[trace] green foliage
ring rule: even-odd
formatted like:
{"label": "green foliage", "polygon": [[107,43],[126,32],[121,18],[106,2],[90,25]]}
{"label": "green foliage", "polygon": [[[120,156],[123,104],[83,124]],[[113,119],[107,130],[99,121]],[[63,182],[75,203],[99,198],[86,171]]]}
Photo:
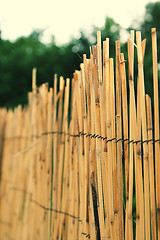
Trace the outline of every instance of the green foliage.
{"label": "green foliage", "polygon": [[157,33],[159,37],[160,35],[160,23],[159,19],[160,11],[160,2],[155,2],[157,3],[150,3],[146,5],[146,10],[143,22],[140,25],[141,31],[143,32],[144,36],[150,36],[151,32],[151,28],[155,27],[156,29],[157,27]]}
{"label": "green foliage", "polygon": [[[54,74],[57,73],[59,77],[61,75],[65,78],[72,78],[74,70],[79,69],[79,65],[82,61],[83,55],[85,52],[89,58],[89,47],[94,44],[96,44],[96,34],[97,30],[100,30],[102,34],[102,41],[108,37],[110,42],[110,57],[115,57],[115,41],[120,39],[120,35],[121,27],[111,18],[107,17],[104,25],[101,29],[94,26],[92,32],[88,37],[82,30],[79,39],[72,39],[69,43],[60,46],[56,45],[55,41],[53,36],[51,43],[47,45],[41,42],[41,36],[43,35],[43,31],[36,30],[26,37],[20,37],[14,42],[2,39],[0,31],[0,102],[0,106],[13,107],[19,104],[23,105],[27,103],[27,95],[28,91],[31,91],[31,85],[32,71],[33,67],[37,67],[37,86],[48,81],[51,87],[53,84]],[[147,38],[147,42],[145,58],[145,75],[146,89],[149,94],[152,95],[152,69],[151,40],[151,35],[150,31],[151,27],[156,27],[158,37],[160,37],[160,24],[159,20],[160,10],[160,2],[155,3],[149,3],[146,7],[146,13],[143,22],[139,23],[139,29],[143,31],[143,36]],[[127,48],[125,43],[121,48],[125,55],[126,60],[127,58]],[[158,55],[160,58],[160,47],[158,50]]]}
{"label": "green foliage", "polygon": [[[55,42],[53,37],[50,44],[46,45],[41,42],[41,36],[43,35],[43,31],[37,31],[32,32],[28,37],[22,37],[18,38],[15,42],[11,42],[7,40],[0,39],[0,82],[1,86],[0,91],[0,107],[4,106],[9,107],[13,107],[19,104],[23,105],[27,103],[27,94],[31,89],[32,84],[31,83],[32,71],[33,67],[37,67],[37,84],[38,86],[44,82],[49,82],[50,86],[54,85],[53,84],[54,74],[57,73],[59,77],[61,75],[65,78],[72,78],[74,70],[79,69],[80,62],[82,62],[83,54],[86,52],[89,58],[89,48],[92,44],[88,38],[83,31],[82,31],[79,39],[73,39],[67,44],[61,46],[57,46]],[[102,39],[104,40],[107,36],[110,37],[111,45],[114,41],[114,40],[119,38],[119,25],[115,23],[113,19],[109,18],[106,18],[105,26],[102,30]],[[91,35],[94,40],[94,43],[96,43],[96,31],[98,30],[95,26]]]}
{"label": "green foliage", "polygon": [[[152,49],[151,32],[151,28],[155,27],[157,32],[157,37],[159,40],[160,36],[160,23],[159,19],[160,13],[160,2],[155,2],[157,3],[150,3],[146,5],[146,10],[143,23],[142,21],[140,25],[140,30],[142,31],[143,35],[146,39],[146,47],[145,58],[144,67],[146,83],[146,90],[149,94],[151,96],[153,95],[152,82],[153,76],[152,78],[153,73],[152,66]],[[160,62],[160,48],[158,48],[158,62]]]}
{"label": "green foliage", "polygon": [[99,30],[97,27],[94,27],[93,35],[95,38],[95,43],[96,41],[96,34],[98,30],[102,31],[101,32],[102,41],[103,41],[107,38],[109,38],[110,46],[110,57],[114,57],[115,55],[115,42],[116,40],[120,40],[120,32],[121,28],[119,24],[115,22],[112,18],[108,17],[107,17],[105,21],[105,23],[104,27],[100,28]]}
{"label": "green foliage", "polygon": [[[142,39],[146,39],[146,46],[144,60],[144,71],[145,85],[146,91],[150,96],[153,100],[153,76],[152,59],[152,46],[151,33],[151,29],[155,27],[156,29],[158,42],[159,42],[160,34],[160,23],[159,19],[160,13],[160,2],[154,2],[156,3],[151,3],[147,4],[143,21],[136,23],[137,26],[135,30],[140,30],[142,33]],[[158,45],[157,44],[158,49],[158,53],[157,55],[159,64],[160,62],[160,49]],[[128,29],[134,29],[134,24],[133,22],[133,26],[132,26]],[[135,67],[135,71],[137,74],[137,63]],[[160,75],[160,70],[158,73],[159,77]],[[160,77],[159,79],[159,85],[160,83]],[[137,79],[135,79],[135,81],[136,83]],[[152,100],[152,103],[153,105],[153,101]],[[137,58],[138,57],[134,58],[137,59]],[[134,75],[137,76],[137,75],[138,74]]]}

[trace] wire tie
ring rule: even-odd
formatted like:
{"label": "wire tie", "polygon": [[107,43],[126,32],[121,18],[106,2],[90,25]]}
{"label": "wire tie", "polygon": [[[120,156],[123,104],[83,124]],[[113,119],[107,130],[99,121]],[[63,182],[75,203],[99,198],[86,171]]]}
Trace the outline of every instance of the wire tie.
{"label": "wire tie", "polygon": [[106,143],[117,139],[115,138],[111,138],[113,139],[108,139],[106,142]]}
{"label": "wire tie", "polygon": [[91,138],[94,138],[95,136],[95,134],[92,134]]}
{"label": "wire tie", "polygon": [[93,134],[87,134],[86,137],[89,137]]}
{"label": "wire tie", "polygon": [[123,139],[122,138],[118,139],[116,141],[117,144],[119,141],[123,141]]}
{"label": "wire tie", "polygon": [[138,141],[133,141],[134,144],[137,143],[135,144],[140,143],[143,141],[139,140],[136,140]]}
{"label": "wire tie", "polygon": [[131,140],[127,142],[129,143],[127,144],[134,143],[134,140]]}
{"label": "wire tie", "polygon": [[123,142],[128,141],[129,141],[129,138],[127,138],[123,140]]}
{"label": "wire tie", "polygon": [[96,134],[98,135],[95,134],[94,138],[96,138],[100,135]]}
{"label": "wire tie", "polygon": [[107,138],[108,137],[103,137],[103,140],[106,140]]}

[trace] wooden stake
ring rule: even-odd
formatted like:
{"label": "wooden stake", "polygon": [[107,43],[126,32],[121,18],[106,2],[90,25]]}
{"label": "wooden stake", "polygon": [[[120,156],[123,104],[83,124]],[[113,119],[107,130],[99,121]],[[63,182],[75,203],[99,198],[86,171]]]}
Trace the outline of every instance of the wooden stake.
{"label": "wooden stake", "polygon": [[[132,40],[128,39],[128,58],[129,80],[130,98],[129,103],[130,103],[129,122],[130,120],[129,127],[130,136],[129,138],[130,140],[134,139],[133,136],[134,136],[133,133],[134,126],[133,121],[133,112],[135,112],[135,105],[134,86],[134,73],[133,69],[134,65],[134,30],[132,30],[131,33],[131,39]],[[131,240],[133,239],[133,228],[132,213],[133,195],[133,143],[130,143],[129,148],[129,185],[128,208],[126,204],[126,215],[128,215],[128,232],[126,228],[125,237],[125,239],[128,239],[130,235]]]}
{"label": "wooden stake", "polygon": [[[155,240],[157,239],[156,226],[156,222],[155,205],[155,192],[154,175],[154,170],[153,153],[153,144],[151,140],[148,144],[149,148],[149,169],[150,187],[150,193],[151,211],[151,227],[152,239]],[[147,122],[148,140],[149,140],[153,139],[153,135],[152,118],[151,105],[151,101],[150,97],[146,94],[146,98],[147,114]]]}
{"label": "wooden stake", "polygon": [[[154,137],[155,139],[159,139],[159,105],[158,86],[158,80],[157,61],[157,42],[156,29],[154,28],[152,28],[152,50],[153,68],[153,79],[154,97]],[[159,185],[160,187],[160,176],[159,172],[160,166],[159,156],[160,152],[159,147],[159,142],[155,142],[155,165],[156,183],[156,192],[157,210],[157,214],[158,232],[158,239],[160,239],[160,190]]]}
{"label": "wooden stake", "polygon": [[[146,141],[147,139],[147,135],[146,116],[145,95],[144,82],[143,63],[143,58],[141,44],[141,36],[140,32],[138,32],[136,33],[137,43],[138,63],[138,70],[140,93],[140,99],[141,111],[142,131],[142,137],[143,141]],[[149,165],[148,154],[149,156],[148,150],[148,146],[146,142],[144,142],[143,147],[143,160],[144,168],[144,184],[145,204],[145,225],[146,239],[150,240],[150,221],[149,202]]]}

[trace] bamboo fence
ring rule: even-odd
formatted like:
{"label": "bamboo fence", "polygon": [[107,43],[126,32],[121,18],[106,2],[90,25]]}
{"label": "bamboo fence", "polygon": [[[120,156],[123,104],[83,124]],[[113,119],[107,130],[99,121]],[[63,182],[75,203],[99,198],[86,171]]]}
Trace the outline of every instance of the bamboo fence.
{"label": "bamboo fence", "polygon": [[[156,28],[151,30],[152,44],[154,105],[154,122],[152,122],[151,101],[150,97],[145,93],[144,72],[143,64],[145,55],[146,40],[141,41],[141,32],[137,31],[135,41],[135,33],[132,29],[127,43],[128,49],[127,62],[120,50],[120,41],[115,42],[115,61],[109,57],[109,41],[108,37],[101,45],[101,33],[97,31],[97,44],[90,48],[90,59],[83,55],[83,61],[80,65],[80,70],[74,72],[72,80],[54,77],[54,88],[49,88],[47,82],[39,87],[36,86],[36,69],[33,69],[32,84],[32,92],[28,93],[29,105],[23,109],[20,105],[12,111],[0,108],[0,239],[19,240],[42,240],[81,239],[89,238],[93,240],[106,239],[116,240],[129,239],[143,240],[160,239],[160,184],[159,113],[157,55],[157,49]],[[138,75],[134,73],[135,64],[138,64]],[[128,72],[126,75],[126,65],[128,65]]]}

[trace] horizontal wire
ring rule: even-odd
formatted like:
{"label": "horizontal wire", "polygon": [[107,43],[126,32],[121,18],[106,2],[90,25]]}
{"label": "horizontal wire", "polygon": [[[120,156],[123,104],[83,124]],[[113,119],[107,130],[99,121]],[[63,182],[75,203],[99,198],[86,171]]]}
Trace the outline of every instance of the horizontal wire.
{"label": "horizontal wire", "polygon": [[132,143],[135,144],[140,143],[144,144],[142,143],[147,143],[151,142],[153,143],[160,142],[160,139],[155,139],[157,140],[152,139],[144,140],[129,140],[129,138],[121,138],[117,139],[116,137],[109,139],[106,138],[108,137],[104,137],[100,135],[96,134],[89,134],[81,132],[79,132],[79,135],[88,137],[88,136],[92,138],[96,138],[104,140],[106,140],[106,143],[111,142],[115,140],[116,143],[121,142],[119,141],[124,142],[128,141],[128,144]]}
{"label": "horizontal wire", "polygon": [[66,216],[68,216],[74,219],[78,220],[78,222],[82,222],[82,220],[78,219],[80,218],[66,212],[51,208],[48,208],[44,206],[35,200],[34,201],[31,197],[30,200],[30,201],[34,203],[45,210],[46,211],[53,211],[57,213],[64,214]]}
{"label": "horizontal wire", "polygon": [[42,208],[47,211],[53,211],[57,213],[63,214],[70,217],[75,219],[79,221],[77,222],[81,222],[83,221],[78,218],[80,217],[77,217],[69,213],[59,210],[51,208],[48,208],[36,201],[37,200],[32,199],[31,194],[32,196],[32,194],[24,189],[23,189],[16,187],[12,187],[11,190],[16,191],[18,191],[28,195],[30,195],[30,201],[34,203],[38,206]]}
{"label": "horizontal wire", "polygon": [[125,143],[124,142],[128,141],[128,144],[132,143],[135,144],[140,143],[142,144],[151,142],[153,143],[160,142],[160,139],[155,139],[155,141],[152,137],[152,139],[142,140],[129,140],[129,138],[121,138],[117,139],[116,137],[110,138],[112,139],[107,139],[107,137],[104,137],[98,134],[94,133],[94,134],[82,132],[81,131],[77,134],[70,134],[69,132],[59,131],[53,131],[49,132],[45,132],[38,136],[39,135],[31,135],[31,137],[29,138],[30,137],[17,136],[9,138],[6,138],[2,136],[0,137],[4,140],[8,140],[21,139],[26,139],[37,138],[41,138],[41,136],[44,136],[58,134],[67,136],[72,137],[79,137],[81,136],[90,137],[91,139],[94,138],[102,139],[103,141],[106,140],[105,143],[111,142],[115,140],[116,143],[121,142]]}

